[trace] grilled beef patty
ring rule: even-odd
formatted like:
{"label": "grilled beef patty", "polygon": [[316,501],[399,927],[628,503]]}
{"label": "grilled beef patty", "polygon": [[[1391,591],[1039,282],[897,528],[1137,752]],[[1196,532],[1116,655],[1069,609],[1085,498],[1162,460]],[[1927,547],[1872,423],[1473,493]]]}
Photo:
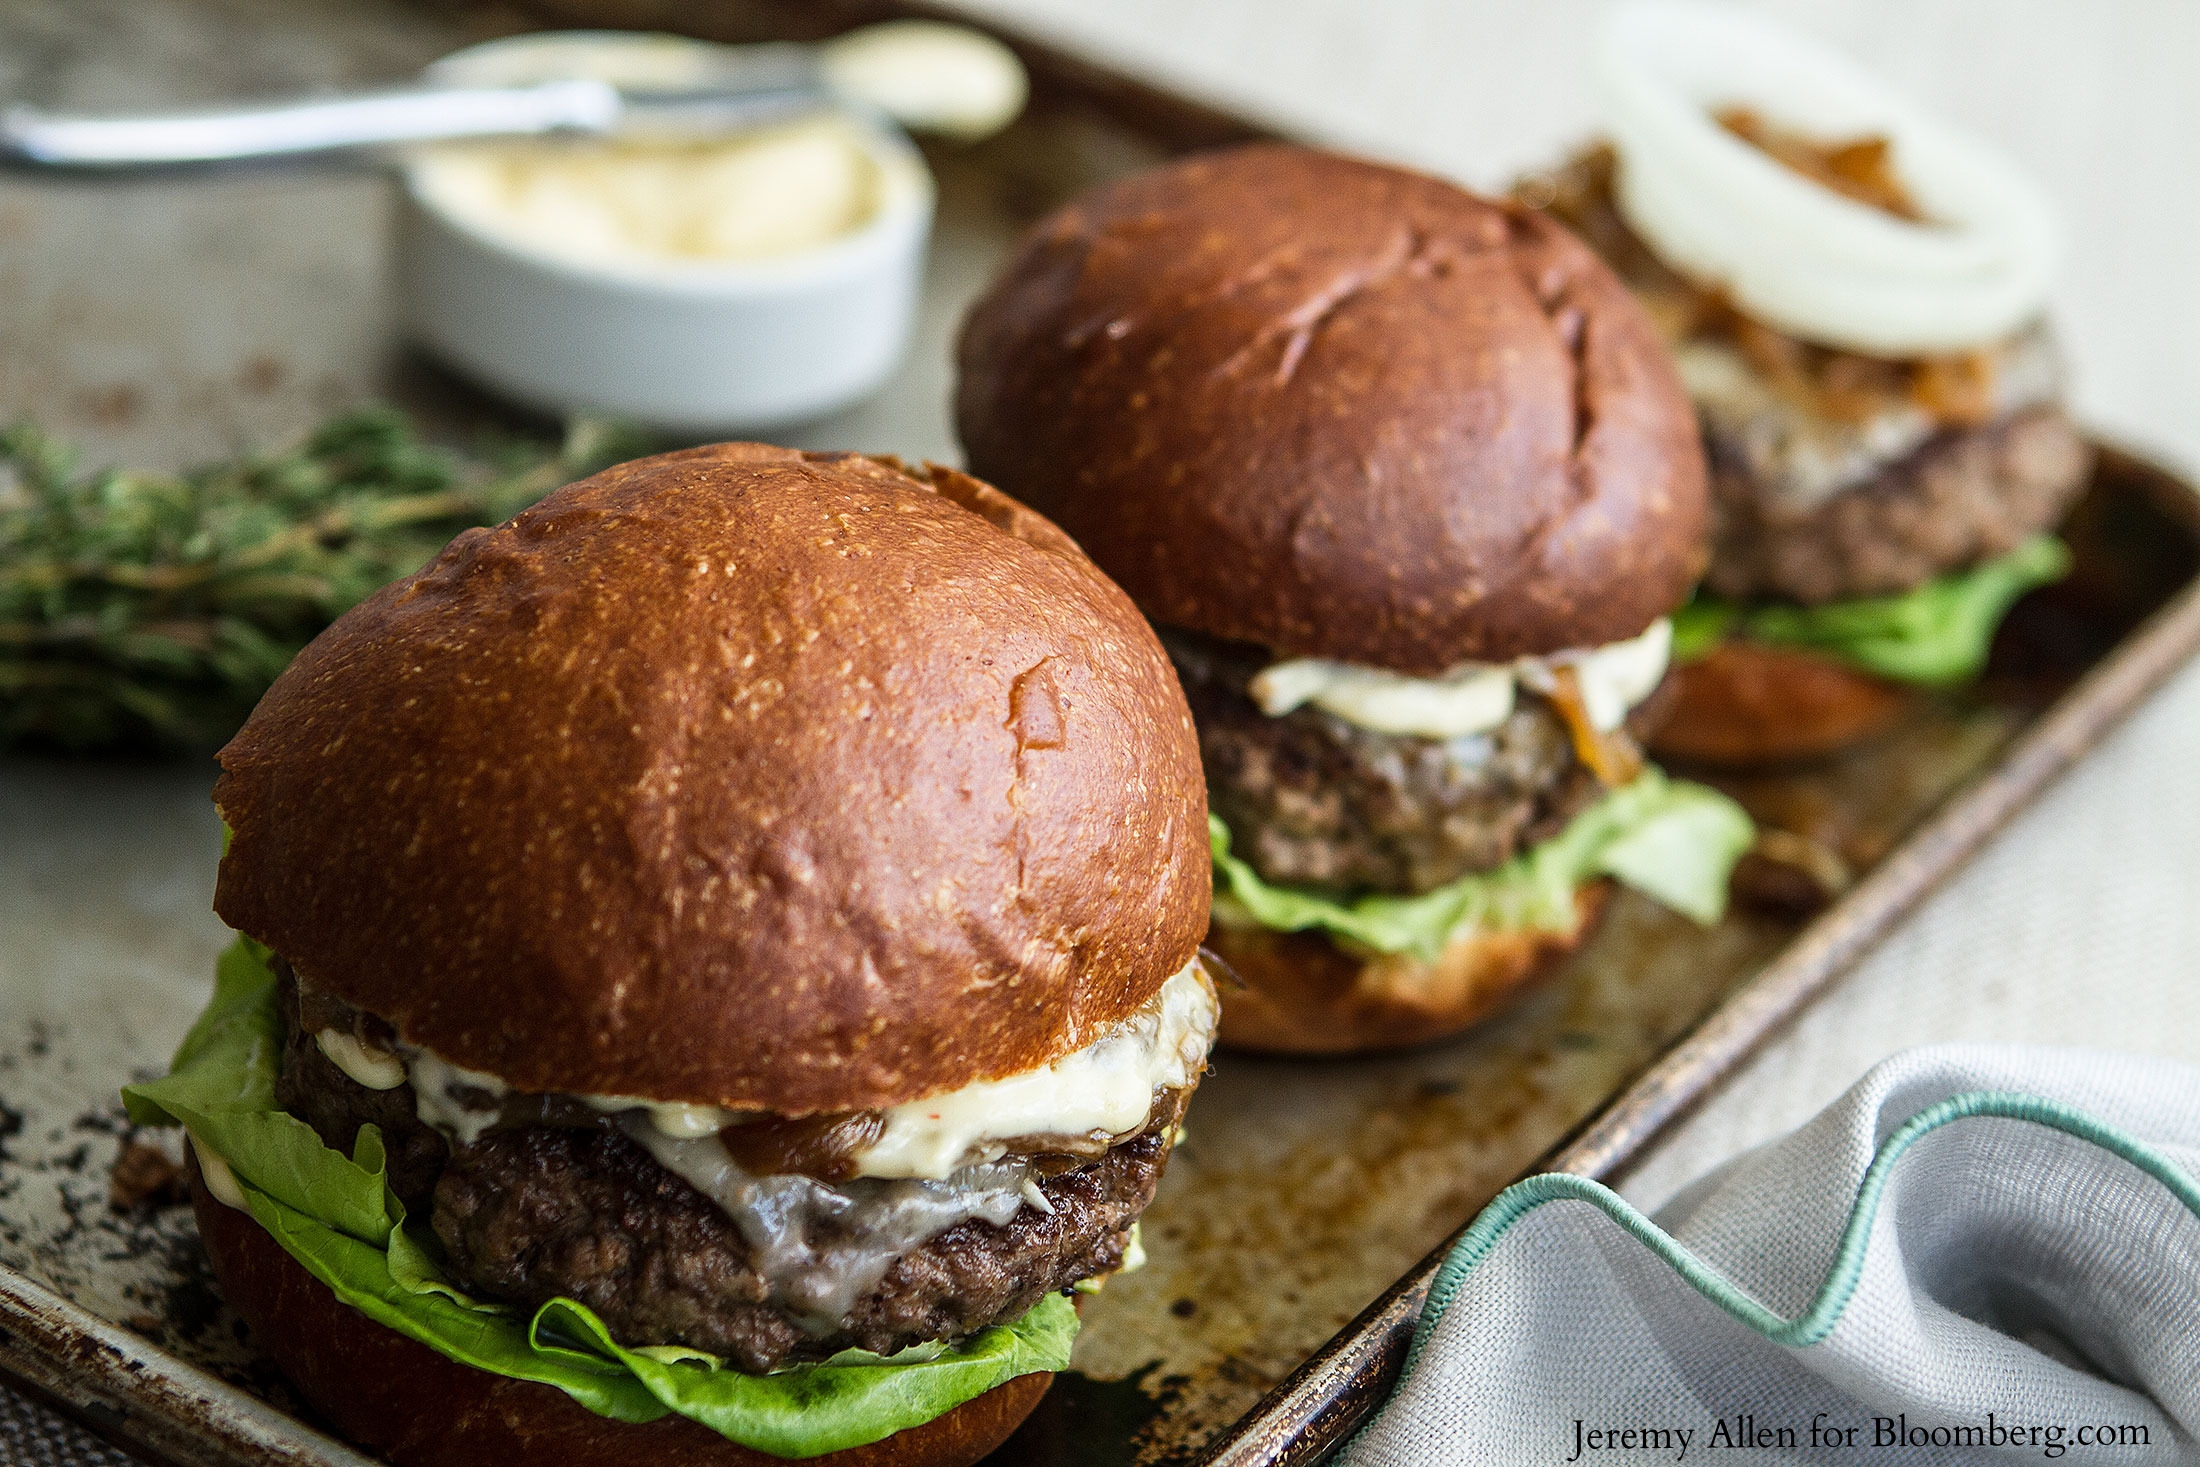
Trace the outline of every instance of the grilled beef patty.
{"label": "grilled beef patty", "polygon": [[1487,733],[1440,740],[1367,731],[1310,705],[1271,718],[1251,699],[1247,684],[1270,660],[1262,650],[1171,628],[1161,635],[1182,679],[1199,731],[1211,806],[1231,830],[1234,851],[1272,882],[1339,891],[1425,892],[1472,873],[1491,870],[1558,830],[1602,793],[1599,782],[1577,758],[1566,724],[1550,704],[1524,689],[1507,721]]}
{"label": "grilled beef patty", "polygon": [[974,1218],[937,1233],[895,1259],[877,1287],[859,1297],[838,1331],[817,1335],[772,1301],[772,1282],[756,1267],[749,1242],[729,1215],[601,1117],[571,1106],[560,1123],[491,1129],[472,1145],[453,1147],[414,1113],[411,1084],[379,1092],[360,1085],[327,1059],[300,1018],[296,979],[278,958],[286,1038],[277,1098],[333,1147],[349,1153],[360,1124],[381,1126],[390,1160],[391,1185],[414,1218],[427,1217],[455,1282],[476,1295],[531,1308],[559,1295],[583,1302],[625,1343],[685,1345],[727,1357],[745,1371],[761,1372],[853,1347],[888,1354],[929,1340],[957,1338],[1023,1314],[1047,1293],[1120,1266],[1130,1227],[1154,1196],[1187,1092],[1160,1095],[1146,1130],[1080,1166],[1050,1157],[1035,1182],[1052,1211],[1026,1204],[1002,1227]]}
{"label": "grilled beef patty", "polygon": [[1706,582],[1715,593],[1735,599],[1786,598],[1807,604],[1906,592],[1934,577],[2005,553],[2062,518],[2084,485],[2091,453],[2068,414],[2055,405],[2028,408],[1983,426],[1945,429],[1859,486],[1843,489],[1799,514],[1773,506],[1731,441],[1706,425],[1712,468],[1712,555]]}
{"label": "grilled beef patty", "polygon": [[749,1245],[724,1212],[617,1132],[532,1128],[494,1133],[458,1151],[435,1190],[434,1227],[450,1254],[453,1273],[484,1294],[529,1307],[563,1295],[588,1305],[621,1340],[682,1343],[723,1355],[754,1372],[855,1347],[887,1354],[927,1340],[959,1337],[1024,1313],[1048,1292],[1119,1265],[1129,1225],[1150,1201],[1168,1145],[1151,1130],[1090,1164],[1040,1183],[1054,1212],[1024,1206],[1004,1228],[971,1219],[935,1236],[898,1260],[877,1289],[860,1299],[839,1334],[816,1338],[768,1298],[768,1281],[749,1265]]}

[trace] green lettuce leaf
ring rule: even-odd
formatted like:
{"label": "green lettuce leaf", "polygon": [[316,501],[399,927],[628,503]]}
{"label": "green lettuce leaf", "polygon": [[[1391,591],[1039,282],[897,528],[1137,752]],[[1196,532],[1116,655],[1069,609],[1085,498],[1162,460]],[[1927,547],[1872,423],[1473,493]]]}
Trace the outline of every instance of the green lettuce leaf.
{"label": "green lettuce leaf", "polygon": [[1210,814],[1211,845],[1222,889],[1216,895],[1217,920],[1251,922],[1280,931],[1317,930],[1380,953],[1406,953],[1430,962],[1464,930],[1564,929],[1573,923],[1575,891],[1585,882],[1608,874],[1703,924],[1715,923],[1725,912],[1727,874],[1755,837],[1752,823],[1737,804],[1715,791],[1648,770],[1576,817],[1560,834],[1527,850],[1496,870],[1467,877],[1418,896],[1369,895],[1349,899],[1269,883],[1230,850],[1230,831]]}
{"label": "green lettuce leaf", "polygon": [[828,1363],[759,1377],[682,1360],[669,1362],[616,1344],[595,1315],[572,1300],[552,1300],[536,1315],[534,1334],[553,1333],[623,1363],[659,1400],[741,1444],[779,1456],[802,1457],[874,1441],[894,1430],[917,1425],[1016,1376],[1063,1368],[1079,1325],[1073,1305],[1059,1294],[1051,1294],[1020,1321],[983,1331],[958,1347],[926,1359],[924,1350],[862,1364]]}
{"label": "green lettuce leaf", "polygon": [[267,949],[241,937],[218,962],[214,997],[186,1036],[166,1077],[124,1088],[125,1107],[137,1125],[178,1125],[232,1167],[254,1220],[339,1299],[392,1329],[476,1369],[550,1385],[600,1415],[634,1423],[682,1414],[749,1448],[780,1457],[803,1458],[859,1446],[923,1423],[1017,1376],[1065,1368],[1079,1322],[1070,1301],[1053,1293],[1023,1317],[951,1346],[927,1346],[886,1359],[849,1350],[826,1362],[759,1377],[725,1367],[701,1352],[653,1346],[622,1348],[590,1310],[570,1299],[553,1299],[530,1317],[495,1303],[471,1299],[442,1273],[433,1240],[415,1233],[386,1183],[383,1141],[375,1127],[362,1127],[348,1159],[274,1103],[282,1029]]}
{"label": "green lettuce leaf", "polygon": [[1681,663],[1702,656],[1729,636],[1821,652],[1887,679],[1926,685],[1949,685],[1975,678],[1984,667],[1995,631],[2015,601],[2030,590],[2062,578],[2070,570],[2071,552],[2056,538],[2039,534],[2002,556],[1965,571],[1942,576],[1902,595],[1854,599],[1812,607],[1789,604],[1738,605],[1700,594],[1674,617],[1674,660]]}
{"label": "green lettuce leaf", "polygon": [[[166,1078],[125,1088],[122,1095],[131,1120],[140,1125],[177,1124],[232,1164],[240,1179],[289,1208],[321,1220],[340,1233],[383,1250],[391,1223],[383,1177],[329,1150],[312,1128],[276,1105],[274,1091],[282,1041],[282,1026],[266,949],[242,937],[218,959],[214,997],[183,1040]],[[379,1155],[379,1136],[371,1144]]]}
{"label": "green lettuce leaf", "polygon": [[1672,664],[1681,664],[1698,660],[1708,654],[1727,638],[1742,613],[1742,608],[1734,603],[1718,599],[1699,589],[1693,598],[1671,614],[1672,639],[1669,653]]}

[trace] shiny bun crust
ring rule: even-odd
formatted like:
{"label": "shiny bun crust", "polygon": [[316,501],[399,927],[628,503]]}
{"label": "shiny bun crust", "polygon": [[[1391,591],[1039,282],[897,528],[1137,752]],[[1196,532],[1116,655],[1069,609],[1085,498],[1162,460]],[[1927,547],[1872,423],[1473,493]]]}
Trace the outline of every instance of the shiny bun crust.
{"label": "shiny bun crust", "polygon": [[1597,880],[1577,890],[1574,925],[1565,931],[1475,932],[1452,943],[1431,963],[1403,955],[1354,955],[1314,932],[1281,933],[1262,928],[1213,926],[1206,943],[1240,978],[1242,987],[1223,986],[1219,1042],[1237,1050],[1283,1054],[1341,1055],[1407,1047],[1449,1038],[1493,1016],[1557,969],[1592,934],[1609,900],[1610,882]]}
{"label": "shiny bun crust", "polygon": [[1696,418],[1655,331],[1632,296],[1584,245],[1547,218],[1423,175],[1299,147],[1262,145],[1198,156],[1098,189],[1039,223],[965,322],[959,346],[958,426],[974,470],[1057,520],[1157,621],[1270,648],[1281,657],[1320,656],[1416,674],[1629,638],[1683,601],[1703,568],[1708,493]]}
{"label": "shiny bun crust", "polygon": [[349,612],[298,656],[223,753],[215,800],[233,833],[215,895],[221,918],[289,958],[306,979],[393,1023],[403,1038],[525,1089],[594,1092],[799,1114],[878,1107],[1049,1063],[1135,1010],[1195,954],[1211,896],[1201,768],[1189,711],[1161,647],[1129,601],[1051,524],[964,475],[935,468],[926,483],[885,462],[732,443],[636,461],[560,490],[499,528],[466,532],[425,568]]}
{"label": "shiny bun crust", "polygon": [[1650,745],[1655,755],[1680,761],[1734,768],[1767,767],[1819,758],[1857,744],[1891,727],[1913,702],[1909,689],[1806,650],[1726,641],[1698,660],[1675,666],[1666,678],[1672,696]]}
{"label": "shiny bun crust", "polygon": [[[224,1297],[302,1396],[344,1436],[399,1467],[630,1467],[638,1462],[674,1467],[783,1467],[785,1460],[738,1445],[696,1423],[672,1414],[640,1425],[597,1416],[548,1385],[502,1377],[462,1365],[342,1304],[248,1216],[211,1199],[192,1163],[192,1198],[202,1238]],[[1016,1378],[921,1426],[904,1430],[873,1444],[806,1459],[817,1467],[968,1467],[999,1445],[1034,1408],[1053,1378],[1045,1372]]]}

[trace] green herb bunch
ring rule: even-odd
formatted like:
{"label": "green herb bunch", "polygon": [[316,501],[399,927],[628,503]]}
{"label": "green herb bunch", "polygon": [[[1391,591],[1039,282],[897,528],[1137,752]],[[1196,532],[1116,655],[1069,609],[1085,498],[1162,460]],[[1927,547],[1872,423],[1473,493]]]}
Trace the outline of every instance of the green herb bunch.
{"label": "green herb bunch", "polygon": [[501,521],[564,483],[646,449],[631,433],[584,420],[570,427],[561,445],[500,441],[466,456],[423,443],[396,410],[377,406],[337,417],[291,448],[177,475],[77,468],[74,448],[24,424],[0,432],[0,748],[33,745],[84,751],[208,749],[232,734],[283,667],[328,623],[383,585],[418,569],[460,529]]}

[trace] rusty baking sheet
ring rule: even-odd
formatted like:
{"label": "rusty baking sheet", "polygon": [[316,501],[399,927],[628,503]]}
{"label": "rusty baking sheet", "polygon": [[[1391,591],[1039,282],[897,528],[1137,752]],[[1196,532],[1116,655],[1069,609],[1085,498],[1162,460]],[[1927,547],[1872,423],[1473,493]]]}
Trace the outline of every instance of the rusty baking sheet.
{"label": "rusty baking sheet", "polygon": [[[1441,1245],[1504,1183],[1541,1164],[1609,1177],[2200,646],[2200,500],[2171,476],[2111,450],[2071,528],[2079,571],[2013,615],[1987,683],[1971,696],[1922,702],[1905,725],[1862,751],[1814,770],[1732,786],[1754,808],[1838,846],[1863,879],[1810,925],[1745,911],[1706,933],[1630,895],[1562,978],[1464,1040],[1386,1060],[1295,1062],[1224,1056],[1204,1089],[1145,1231],[1152,1263],[1094,1300],[1072,1368],[997,1461],[1045,1466],[1313,1461],[1381,1397]],[[157,1150],[173,1140],[130,1133],[113,1092],[125,1078],[157,1071],[201,1002],[225,932],[208,910],[220,831],[207,797],[212,768],[0,762],[0,1370],[158,1462],[356,1464],[358,1456],[314,1430],[211,1288],[187,1209],[161,1205]],[[89,443],[95,460],[168,465],[297,432],[327,410],[369,395],[395,396],[450,432],[513,417],[393,346],[382,274],[390,185],[374,173],[333,171],[87,187],[0,178],[0,300],[0,417],[26,412]],[[932,150],[943,201],[919,339],[909,366],[878,400],[793,436],[798,442],[950,458],[948,345],[956,320],[1022,224],[1073,191],[1189,147],[1262,135],[1255,125],[1034,47],[1037,106],[1022,124],[981,148]],[[135,0],[120,31],[79,0],[17,0],[0,15],[0,90],[52,103],[184,101],[393,77],[517,14],[351,0]],[[733,39],[831,30],[903,8],[861,0],[795,5],[722,0],[539,0],[536,16],[563,23],[668,25]],[[116,1209],[109,1174],[127,1150],[149,1199]]]}

